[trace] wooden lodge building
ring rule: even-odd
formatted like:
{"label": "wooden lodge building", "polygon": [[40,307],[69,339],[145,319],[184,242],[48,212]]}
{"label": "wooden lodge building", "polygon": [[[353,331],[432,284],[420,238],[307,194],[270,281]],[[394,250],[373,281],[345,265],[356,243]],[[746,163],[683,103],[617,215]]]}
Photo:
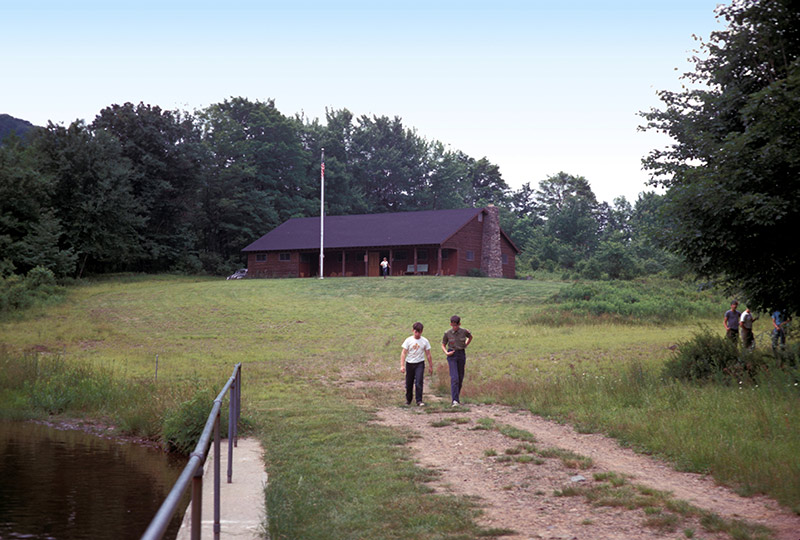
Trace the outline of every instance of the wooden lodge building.
{"label": "wooden lodge building", "polygon": [[[380,276],[380,263],[385,257],[389,260],[391,275],[468,275],[471,271],[480,270],[490,277],[515,278],[515,258],[519,250],[499,226],[498,209],[491,205],[486,208],[477,208],[325,217],[324,222],[324,277]],[[320,217],[290,219],[243,249],[247,256],[248,277],[319,277]]]}

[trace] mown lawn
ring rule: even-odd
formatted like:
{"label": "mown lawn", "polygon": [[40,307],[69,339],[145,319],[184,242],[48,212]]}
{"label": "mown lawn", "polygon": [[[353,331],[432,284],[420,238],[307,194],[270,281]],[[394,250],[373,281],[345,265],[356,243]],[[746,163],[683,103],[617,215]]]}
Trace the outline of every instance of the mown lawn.
{"label": "mown lawn", "polygon": [[[607,432],[636,447],[663,455],[682,468],[707,472],[747,493],[766,492],[796,510],[800,509],[800,413],[797,391],[790,383],[746,388],[702,387],[661,379],[661,367],[672,352],[669,347],[691,336],[701,322],[716,328],[726,300],[671,282],[643,283],[637,291],[621,285],[603,289],[586,309],[554,302],[552,296],[573,286],[562,282],[421,277],[235,281],[159,276],[108,279],[71,288],[66,302],[0,321],[1,354],[7,368],[22,358],[57,359],[65,364],[87,366],[115,380],[131,381],[161,396],[164,409],[203,386],[222,386],[234,364],[243,361],[245,412],[266,445],[271,481],[267,496],[272,538],[328,538],[331,531],[358,531],[353,537],[388,538],[473,538],[480,532],[471,519],[475,511],[470,501],[457,501],[429,494],[424,482],[429,474],[416,468],[402,451],[403,437],[367,423],[372,406],[403,403],[398,366],[400,346],[415,321],[423,322],[439,372],[426,387],[446,394],[445,363],[438,344],[452,314],[458,314],[475,338],[469,349],[464,398],[509,403],[575,423],[581,429]],[[10,418],[9,408],[27,407],[27,414],[38,414],[17,388],[30,371],[6,369],[0,380],[0,415]],[[131,403],[115,408],[106,396],[103,407],[86,404],[64,408],[62,414],[116,417],[131,413]],[[348,381],[397,381],[397,393],[389,396],[366,390],[348,391]],[[621,317],[610,313],[608,291],[640,310]],[[670,321],[657,316],[670,308],[686,315]],[[158,360],[158,382],[154,382],[156,356]]]}

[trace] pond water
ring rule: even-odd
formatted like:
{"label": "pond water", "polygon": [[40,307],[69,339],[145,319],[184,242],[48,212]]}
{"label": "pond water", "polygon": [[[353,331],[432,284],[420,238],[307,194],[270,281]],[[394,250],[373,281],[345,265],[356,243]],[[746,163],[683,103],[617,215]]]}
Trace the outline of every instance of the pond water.
{"label": "pond water", "polygon": [[[138,539],[145,530],[185,465],[186,460],[142,445],[94,436],[78,430],[63,430],[28,422],[0,422],[0,538],[69,540],[78,539]],[[175,538],[188,501],[186,494],[165,538]]]}

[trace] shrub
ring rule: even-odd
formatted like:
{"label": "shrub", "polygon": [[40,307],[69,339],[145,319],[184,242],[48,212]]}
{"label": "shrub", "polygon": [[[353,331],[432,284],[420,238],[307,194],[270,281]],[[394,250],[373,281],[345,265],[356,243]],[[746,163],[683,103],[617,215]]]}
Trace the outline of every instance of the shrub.
{"label": "shrub", "polygon": [[482,270],[478,268],[470,268],[467,272],[467,276],[472,277],[487,277],[487,273]]}
{"label": "shrub", "polygon": [[27,309],[37,303],[45,303],[52,299],[60,299],[64,292],[63,287],[57,286],[55,277],[52,271],[41,266],[37,266],[29,271],[26,277],[16,275],[0,278],[0,314]]}
{"label": "shrub", "polygon": [[667,377],[690,381],[705,381],[728,382],[748,380],[753,382],[759,374],[767,372],[772,368],[781,369],[791,374],[797,361],[794,352],[788,351],[775,354],[771,351],[743,350],[724,336],[712,333],[707,329],[687,341],[680,344],[673,355],[665,365],[663,374]]}
{"label": "shrub", "polygon": [[25,284],[28,289],[32,290],[43,289],[47,287],[52,287],[56,285],[56,281],[54,273],[50,269],[38,266],[29,271],[26,277]]}
{"label": "shrub", "polygon": [[665,365],[664,376],[684,380],[706,380],[719,377],[729,368],[739,362],[739,357],[736,345],[723,336],[714,335],[707,331],[696,335],[688,341],[679,344],[675,352]]}
{"label": "shrub", "polygon": [[200,258],[195,253],[183,253],[174,264],[171,269],[171,271],[179,274],[194,275],[200,275],[203,271],[203,265]]}
{"label": "shrub", "polygon": [[[164,419],[162,434],[162,438],[168,450],[186,454],[191,453],[197,444],[210,414],[216,396],[210,389],[197,390],[192,398],[180,404],[177,408],[167,412]],[[223,435],[227,430],[227,415],[226,411],[221,411],[220,424],[220,431]]]}

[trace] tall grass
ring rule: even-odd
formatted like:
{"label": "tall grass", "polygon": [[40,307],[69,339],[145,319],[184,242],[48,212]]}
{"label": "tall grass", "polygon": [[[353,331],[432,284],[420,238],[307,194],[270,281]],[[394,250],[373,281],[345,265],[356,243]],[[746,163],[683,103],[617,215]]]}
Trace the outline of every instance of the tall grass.
{"label": "tall grass", "polygon": [[155,380],[122,377],[110,369],[94,366],[82,361],[68,361],[61,355],[26,354],[19,356],[0,348],[0,419],[18,420],[45,417],[89,417],[105,421],[124,434],[162,442],[165,448],[187,453],[194,447],[210,410],[214,397],[207,383],[159,385]]}

